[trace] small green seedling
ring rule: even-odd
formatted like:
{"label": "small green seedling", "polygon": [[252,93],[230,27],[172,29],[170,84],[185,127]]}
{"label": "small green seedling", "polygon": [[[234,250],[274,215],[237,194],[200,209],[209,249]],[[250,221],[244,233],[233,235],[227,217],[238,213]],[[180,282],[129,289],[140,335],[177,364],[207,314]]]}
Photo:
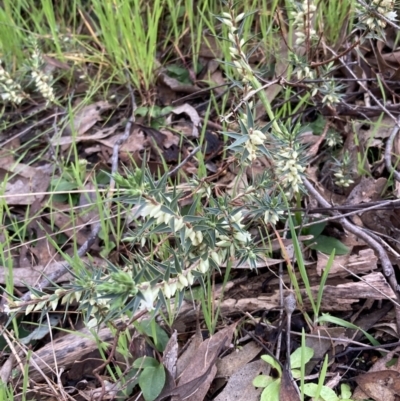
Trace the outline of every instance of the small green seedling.
{"label": "small green seedling", "polygon": [[166,378],[164,366],[153,358],[149,357],[143,357],[136,359],[133,365],[133,369],[137,369],[141,371],[138,374],[137,379],[140,389],[142,390],[145,401],[154,401],[158,396],[161,392],[164,386]]}
{"label": "small green seedling", "polygon": [[[352,401],[350,387],[345,384],[341,384],[341,395],[337,396],[333,390],[323,384],[326,376],[327,358],[326,358],[321,371],[318,384],[314,383],[308,383],[304,384],[302,394],[307,396],[312,397],[313,401]],[[254,387],[263,387],[264,389],[261,395],[260,401],[279,401],[280,388],[282,375],[282,370],[281,366],[276,359],[269,355],[262,355],[261,358],[275,369],[278,373],[278,378],[274,378],[266,375],[258,375],[253,381]],[[300,379],[302,368],[310,361],[314,354],[314,350],[309,347],[303,346],[294,351],[290,357],[290,361],[291,373],[294,379]]]}
{"label": "small green seedling", "polygon": [[318,385],[314,383],[309,383],[304,386],[304,392],[307,396],[311,397],[316,401],[353,401],[351,398],[351,393],[350,386],[346,384],[342,384],[340,388],[342,393],[338,397],[335,392],[330,388],[326,386],[322,386],[318,398],[316,398],[318,387]]}
{"label": "small green seedling", "polygon": [[[256,387],[265,387],[261,395],[261,401],[279,401],[279,396],[282,374],[282,370],[281,366],[276,359],[269,355],[262,355],[261,359],[272,366],[278,373],[278,377],[276,379],[266,375],[258,375],[253,381],[253,385]],[[313,349],[308,347],[304,347],[304,351],[303,362],[302,359],[302,348],[300,347],[291,354],[290,359],[290,364],[292,376],[297,379],[301,376],[300,369],[302,364],[304,365],[311,360],[314,353]]]}

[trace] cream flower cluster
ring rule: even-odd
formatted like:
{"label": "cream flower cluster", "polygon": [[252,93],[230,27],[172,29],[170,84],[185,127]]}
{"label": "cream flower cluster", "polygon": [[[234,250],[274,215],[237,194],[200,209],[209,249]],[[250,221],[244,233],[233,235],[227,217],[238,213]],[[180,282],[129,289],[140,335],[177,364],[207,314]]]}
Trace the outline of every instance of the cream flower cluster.
{"label": "cream flower cluster", "polygon": [[308,66],[301,66],[303,67],[299,67],[296,72],[297,77],[299,80],[303,79],[307,79],[312,80],[316,79],[316,72]]}
{"label": "cream flower cluster", "polygon": [[[222,221],[222,228],[233,231],[233,236],[223,235],[215,230],[215,235],[218,241],[216,245],[219,249],[206,252],[207,257],[203,256],[174,277],[157,283],[147,281],[136,285],[133,280],[132,274],[124,271],[107,277],[102,280],[102,288],[93,282],[86,287],[93,292],[94,296],[84,300],[90,308],[92,317],[88,324],[89,327],[96,327],[99,322],[99,318],[107,314],[111,307],[110,301],[114,296],[113,292],[118,292],[118,289],[130,296],[134,296],[139,292],[141,299],[138,309],[151,311],[155,309],[155,304],[161,292],[168,299],[174,296],[176,292],[193,285],[195,278],[194,271],[204,274],[208,272],[211,258],[216,264],[220,264],[227,254],[234,251],[234,245],[247,246],[251,241],[251,235],[244,228],[242,221],[244,217],[242,211],[237,211]],[[197,232],[186,223],[184,223],[182,218],[163,212],[161,204],[154,201],[146,201],[145,207],[141,211],[141,215],[155,218],[159,223],[165,222],[175,229],[185,229],[185,239],[189,238],[194,246],[205,247],[202,242],[203,234]],[[61,297],[63,303],[71,302],[75,300],[79,302],[82,296],[82,291],[66,291],[60,288],[53,295],[31,296],[36,302],[28,306],[27,313],[33,310],[42,310],[47,304],[55,310]],[[10,308],[19,308],[22,304],[17,302],[10,303]],[[106,295],[111,294],[111,298]]]}
{"label": "cream flower cluster", "polygon": [[[231,236],[221,234],[218,230],[215,230],[216,244],[217,249],[207,251],[202,232],[194,230],[189,224],[184,222],[182,217],[169,213],[164,212],[161,204],[153,200],[147,200],[140,213],[141,217],[148,217],[156,219],[157,224],[166,223],[175,233],[184,228],[184,238],[190,240],[193,248],[188,256],[192,258],[197,258],[199,254],[204,255],[192,266],[188,266],[182,273],[171,279],[151,286],[150,283],[142,283],[137,287],[143,298],[140,307],[151,310],[160,290],[162,291],[166,298],[171,298],[177,292],[193,284],[194,280],[193,270],[203,274],[207,273],[210,267],[210,258],[218,265],[224,260],[227,255],[233,256],[235,252],[235,247],[243,247],[252,242],[251,234],[244,230],[245,225],[242,222],[244,217],[242,212],[238,211],[223,220],[221,227],[232,232]],[[209,254],[205,259],[204,254]]]}
{"label": "cream flower cluster", "polygon": [[[184,227],[185,229],[185,239],[189,238],[193,246],[201,246],[203,239],[203,235],[201,231],[196,231],[188,224],[184,222],[182,217],[166,212],[162,210],[162,204],[155,201],[148,200],[140,212],[140,216],[152,218],[156,219],[156,223],[159,224],[165,223],[167,225],[176,233]],[[241,230],[234,233],[233,237],[240,242],[245,242],[252,239],[249,233],[242,231],[245,225],[241,222],[244,216],[240,210],[233,215],[229,217],[229,221],[225,219],[224,221],[223,228],[227,229],[231,228],[235,223],[239,228]],[[229,237],[220,234],[218,231],[215,231],[216,238],[225,240]],[[217,243],[216,246],[224,246]],[[261,135],[263,135],[260,130]]]}
{"label": "cream flower cluster", "polygon": [[239,36],[238,31],[237,24],[241,22],[245,16],[245,13],[242,13],[236,16],[234,14],[234,10],[230,10],[230,12],[223,12],[221,16],[221,20],[224,24],[228,26],[229,30],[228,37],[230,44],[229,50],[232,58],[232,61],[237,70],[238,74],[241,78],[243,83],[246,84],[254,78],[253,71],[249,64],[246,56],[243,50],[245,40]]}
{"label": "cream flower cluster", "polygon": [[288,146],[285,146],[278,150],[274,158],[275,158],[276,174],[281,181],[280,181],[286,194],[289,195],[299,192],[299,185],[302,181],[302,174],[305,170],[305,167],[301,165],[300,160],[300,156],[299,152],[295,150]]}
{"label": "cream flower cluster", "polygon": [[335,184],[339,186],[344,188],[348,187],[352,184],[354,183],[354,182],[351,177],[349,172],[350,170],[351,160],[350,155],[348,151],[344,152],[343,157],[341,163],[339,161],[337,166],[336,173],[334,173],[335,178]]}
{"label": "cream flower cluster", "polygon": [[284,212],[280,210],[277,211],[270,209],[264,213],[264,221],[267,225],[268,224],[276,225],[280,218],[284,213]]}
{"label": "cream flower cluster", "polygon": [[296,38],[295,43],[297,45],[302,45],[308,37],[311,40],[317,39],[318,37],[314,28],[313,27],[313,17],[316,10],[316,6],[312,0],[303,0],[299,10],[292,12],[292,17],[294,17],[293,25],[294,25]]}
{"label": "cream flower cluster", "polygon": [[20,104],[26,96],[21,87],[18,83],[13,80],[8,72],[2,67],[0,61],[0,88],[1,90],[0,95],[2,99],[6,101],[10,101],[16,104]]}
{"label": "cream flower cluster", "polygon": [[[247,158],[250,162],[254,161],[257,157],[258,146],[263,145],[267,138],[265,134],[261,131],[253,128],[248,126],[248,139],[244,144],[245,149],[249,152]],[[240,116],[240,120],[246,128],[248,125],[247,116],[244,112]],[[249,107],[253,106],[250,102]]]}
{"label": "cream flower cluster", "polygon": [[40,69],[43,64],[43,59],[39,49],[35,42],[35,47],[33,52],[31,56],[32,67],[31,76],[33,78],[37,91],[49,102],[54,102],[55,98],[54,91],[50,84],[52,77],[46,74]]}
{"label": "cream flower cluster", "polygon": [[[226,229],[233,228],[234,224],[238,226],[239,230],[233,233],[233,239],[237,241],[241,244],[246,244],[251,241],[251,234],[243,229],[246,226],[242,222],[244,217],[242,211],[238,211],[229,218],[229,222],[225,219],[223,226]],[[220,234],[217,230],[216,232],[216,236],[220,241],[216,242],[216,246],[221,247],[230,247],[232,244],[232,242],[228,236]]]}
{"label": "cream flower cluster", "polygon": [[332,106],[340,102],[340,95],[338,92],[338,87],[334,80],[328,80],[323,83],[319,89],[320,92],[324,95],[322,99],[322,103],[325,105]]}
{"label": "cream flower cluster", "polygon": [[54,102],[55,98],[54,92],[52,87],[49,83],[51,79],[51,77],[43,73],[43,72],[39,70],[35,70],[31,72],[31,75],[35,83],[36,88],[39,93],[48,101],[50,102]]}
{"label": "cream flower cluster", "polygon": [[253,130],[251,127],[249,130],[248,140],[244,143],[246,144],[244,145],[248,152],[248,156],[247,157],[250,161],[254,161],[257,157],[257,154],[258,146],[264,144],[266,139],[266,135],[259,130]]}
{"label": "cream flower cluster", "polygon": [[355,182],[349,177],[344,175],[345,174],[341,171],[338,172],[333,175],[336,177],[335,182],[335,184],[341,187],[345,187],[344,188],[351,186],[350,185]]}
{"label": "cream flower cluster", "polygon": [[326,136],[325,140],[327,145],[330,147],[334,147],[343,143],[343,141],[340,135],[335,130],[331,129],[329,129]]}
{"label": "cream flower cluster", "polygon": [[[391,21],[395,21],[397,17],[397,13],[394,11],[395,2],[392,0],[372,0],[371,5],[379,14],[383,16],[387,19]],[[387,26],[387,22],[374,16],[367,12],[367,13],[364,12],[362,17],[359,19],[372,30],[379,28],[383,28]]]}

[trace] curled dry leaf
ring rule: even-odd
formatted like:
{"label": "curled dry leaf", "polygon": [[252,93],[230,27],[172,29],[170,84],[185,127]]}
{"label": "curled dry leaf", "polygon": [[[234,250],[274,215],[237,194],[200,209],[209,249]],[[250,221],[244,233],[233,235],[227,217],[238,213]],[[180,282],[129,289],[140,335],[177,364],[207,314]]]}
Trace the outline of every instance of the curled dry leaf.
{"label": "curled dry leaf", "polygon": [[262,351],[262,347],[258,343],[251,341],[243,346],[243,347],[236,352],[234,352],[217,361],[217,377],[229,377],[246,365],[258,355]]}
{"label": "curled dry leaf", "polygon": [[363,392],[369,397],[376,401],[395,401],[400,394],[400,373],[396,371],[392,370],[383,370],[381,371],[371,372],[358,376],[354,379],[357,383]]}
{"label": "curled dry leaf", "polygon": [[220,353],[223,349],[229,345],[233,334],[237,324],[233,324],[225,328],[200,344],[193,354],[192,358],[180,376],[178,385],[174,388],[162,392],[156,400],[161,401],[171,396],[175,396],[184,399],[190,398],[193,401],[197,400],[202,401],[208,391],[212,381],[216,375],[217,369],[215,364]]}
{"label": "curled dry leaf", "polygon": [[263,360],[259,359],[245,365],[238,369],[233,373],[224,389],[215,399],[215,401],[259,401],[263,388],[256,388],[252,383],[253,379],[258,375],[262,374],[265,375],[269,375],[270,371],[270,365],[266,364]]}
{"label": "curled dry leaf", "polygon": [[173,113],[177,115],[184,113],[185,114],[189,117],[193,125],[192,127],[192,131],[191,136],[195,138],[199,138],[199,133],[198,129],[200,126],[201,120],[199,115],[196,109],[192,106],[186,103],[173,109],[172,112]]}
{"label": "curled dry leaf", "polygon": [[176,79],[169,76],[165,73],[164,72],[159,75],[158,81],[159,85],[160,83],[171,89],[172,91],[177,92],[185,93],[189,94],[196,93],[201,89],[199,87],[191,84],[184,84],[180,82]]}
{"label": "curled dry leaf", "polygon": [[6,159],[0,159],[0,179],[2,182],[6,182],[4,195],[8,205],[30,205],[43,199],[50,184],[50,175],[43,168],[35,168],[22,163],[16,164]]}
{"label": "curled dry leaf", "polygon": [[110,109],[112,107],[109,102],[104,101],[100,101],[84,107],[75,114],[74,119],[71,127],[71,122],[64,130],[62,135],[71,135],[76,132],[77,136],[83,135],[101,119],[101,113],[106,110]]}

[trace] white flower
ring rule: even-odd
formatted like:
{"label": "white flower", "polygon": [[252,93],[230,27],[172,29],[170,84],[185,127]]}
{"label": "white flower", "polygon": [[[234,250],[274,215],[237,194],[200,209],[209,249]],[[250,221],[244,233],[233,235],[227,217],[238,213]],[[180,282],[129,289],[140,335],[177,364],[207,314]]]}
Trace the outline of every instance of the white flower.
{"label": "white flower", "polygon": [[269,223],[275,225],[279,220],[279,216],[283,214],[283,211],[281,211],[267,210],[264,215],[264,220],[267,225]]}
{"label": "white flower", "polygon": [[233,28],[233,24],[231,20],[226,18],[222,18],[222,22],[230,28]]}
{"label": "white flower", "polygon": [[171,291],[171,296],[174,296],[177,290],[177,280],[173,280],[173,281],[169,283],[170,293]]}
{"label": "white flower", "polygon": [[280,149],[277,153],[276,158],[276,173],[285,189],[287,189],[289,194],[295,193],[299,191],[299,185],[301,182],[301,173],[303,173],[305,169],[299,162],[299,155],[297,151],[289,147]]}
{"label": "white flower", "polygon": [[145,217],[150,214],[151,211],[154,205],[149,202],[147,202],[143,208],[141,210],[139,214],[141,217]]}
{"label": "white flower", "polygon": [[247,140],[245,144],[245,147],[248,152],[248,154],[247,159],[250,161],[254,161],[257,157],[257,149],[256,145],[253,144],[251,140]]}
{"label": "white flower", "polygon": [[187,287],[189,284],[187,278],[182,274],[181,273],[178,277],[178,279],[180,283],[183,287]]}
{"label": "white flower", "polygon": [[192,286],[194,282],[195,277],[193,275],[191,271],[189,270],[186,277],[189,285]]}
{"label": "white flower", "polygon": [[266,135],[259,130],[253,130],[255,131],[250,131],[249,136],[251,142],[255,145],[262,145],[265,141],[267,137],[266,136]]}
{"label": "white flower", "polygon": [[153,288],[151,287],[149,282],[145,282],[140,285],[139,289],[143,299],[140,304],[139,308],[143,310],[144,309],[148,309],[146,310],[150,311],[154,309],[154,301],[156,300],[159,290],[158,288]]}
{"label": "white flower", "polygon": [[193,242],[194,247],[195,246],[200,245],[203,241],[203,235],[201,231],[196,231],[195,234],[195,238]]}
{"label": "white flower", "polygon": [[234,238],[240,242],[245,243],[246,243],[251,241],[251,234],[247,232],[238,232],[234,234]]}
{"label": "white flower", "polygon": [[221,261],[218,253],[214,251],[211,252],[211,257],[217,265],[220,265],[221,263]]}
{"label": "white flower", "polygon": [[397,12],[394,11],[390,11],[383,14],[388,20],[392,21],[396,21],[397,19]]}
{"label": "white flower", "polygon": [[244,18],[245,14],[246,13],[243,13],[239,14],[237,17],[236,15],[235,22],[237,23],[239,22]]}
{"label": "white flower", "polygon": [[187,227],[185,231],[185,238],[189,238],[191,241],[193,246],[197,246],[201,244],[203,241],[203,235],[201,231],[194,231],[191,227],[189,228]]}
{"label": "white flower", "polygon": [[170,297],[174,294],[172,294],[171,287],[168,282],[164,282],[163,287],[163,292],[165,296],[167,299],[172,298]]}
{"label": "white flower", "polygon": [[198,271],[203,274],[205,274],[209,269],[209,263],[208,259],[204,261],[205,260],[201,259],[200,260],[198,267]]}
{"label": "white flower", "polygon": [[90,329],[95,328],[99,325],[98,324],[97,318],[93,317],[95,318],[92,318],[86,325],[86,327]]}
{"label": "white flower", "polygon": [[161,210],[162,205],[160,204],[153,205],[155,204],[153,204],[150,210],[149,216],[150,218],[154,217],[158,217],[158,214]]}
{"label": "white flower", "polygon": [[243,218],[243,214],[242,211],[238,210],[235,214],[231,216],[232,222],[233,222],[239,225],[239,227],[243,227],[244,226],[241,222]]}
{"label": "white flower", "polygon": [[182,217],[178,217],[180,218],[175,218],[174,221],[175,228],[175,232],[179,231],[184,225],[184,222]]}
{"label": "white flower", "polygon": [[157,224],[161,224],[164,223],[165,219],[167,218],[167,223],[172,217],[172,215],[169,219],[168,217],[171,216],[161,211],[159,211],[156,216],[153,216],[156,218],[156,222]]}
{"label": "white flower", "polygon": [[219,241],[214,244],[218,247],[229,247],[231,243],[230,242],[226,240],[221,240],[223,241]]}
{"label": "white flower", "polygon": [[42,95],[43,97],[49,101],[53,102],[55,99],[53,89],[48,83],[48,82],[51,78],[50,76],[46,76],[42,71],[38,70],[32,70],[31,75],[35,82],[36,88]]}
{"label": "white flower", "polygon": [[229,51],[232,57],[235,58],[235,56],[239,55],[239,52],[237,48],[235,47],[229,47]]}

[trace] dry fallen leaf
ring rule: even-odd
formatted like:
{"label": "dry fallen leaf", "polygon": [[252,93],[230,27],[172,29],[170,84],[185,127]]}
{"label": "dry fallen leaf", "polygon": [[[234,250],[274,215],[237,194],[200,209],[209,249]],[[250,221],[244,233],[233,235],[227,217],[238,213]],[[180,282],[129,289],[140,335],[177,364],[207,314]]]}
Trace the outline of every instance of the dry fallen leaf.
{"label": "dry fallen leaf", "polygon": [[371,372],[355,377],[354,379],[365,394],[369,397],[376,401],[395,401],[396,395],[400,395],[400,373],[396,371],[392,370],[380,370],[382,371]]}
{"label": "dry fallen leaf", "polygon": [[35,168],[25,164],[20,163],[18,164],[12,163],[7,159],[0,159],[0,181],[6,182],[4,196],[6,196],[7,204],[10,205],[30,205],[34,202],[43,199],[50,183],[50,174],[47,173],[44,168]]}
{"label": "dry fallen leaf", "polygon": [[216,375],[217,369],[215,364],[221,350],[228,346],[230,342],[237,324],[228,326],[200,344],[193,354],[191,359],[180,376],[178,384],[175,388],[162,391],[156,401],[161,401],[168,397],[173,396],[192,401],[202,401],[208,391],[212,381]]}
{"label": "dry fallen leaf", "polygon": [[101,101],[97,102],[84,107],[75,114],[74,118],[73,123],[73,129],[70,123],[63,131],[63,135],[71,135],[76,132],[77,137],[78,136],[82,135],[86,132],[98,122],[101,118],[101,113],[106,110],[112,107],[109,102]]}
{"label": "dry fallen leaf", "polygon": [[263,360],[259,359],[247,364],[233,373],[224,389],[215,399],[215,401],[259,401],[263,388],[256,388],[252,383],[253,380],[258,374],[269,375],[270,371],[270,365],[266,364]]}
{"label": "dry fallen leaf", "polygon": [[51,139],[51,143],[55,146],[59,146],[68,145],[73,143],[84,142],[84,141],[89,142],[87,141],[93,142],[97,140],[106,138],[114,133],[120,125],[116,124],[111,127],[106,128],[98,130],[95,134],[91,134],[79,136],[72,136],[74,135],[59,137],[55,137]]}
{"label": "dry fallen leaf", "polygon": [[238,352],[234,352],[228,355],[222,359],[218,360],[217,365],[218,370],[217,377],[230,377],[237,371],[247,364],[252,360],[262,351],[262,347],[254,341],[251,341],[243,346]]}
{"label": "dry fallen leaf", "polygon": [[173,109],[172,112],[173,113],[177,115],[184,113],[185,114],[189,117],[192,123],[192,131],[191,136],[195,138],[199,138],[199,133],[198,129],[200,126],[201,120],[199,115],[196,109],[192,106],[187,103],[185,103]]}
{"label": "dry fallen leaf", "polygon": [[376,179],[368,177],[362,177],[359,183],[353,188],[348,196],[345,204],[353,204],[357,205],[366,202],[370,202],[374,201],[379,200],[382,192],[387,184],[387,179],[383,177]]}
{"label": "dry fallen leaf", "polygon": [[174,380],[176,379],[177,367],[176,367],[178,356],[178,349],[177,332],[175,329],[169,340],[165,348],[162,361],[164,366],[169,372]]}

